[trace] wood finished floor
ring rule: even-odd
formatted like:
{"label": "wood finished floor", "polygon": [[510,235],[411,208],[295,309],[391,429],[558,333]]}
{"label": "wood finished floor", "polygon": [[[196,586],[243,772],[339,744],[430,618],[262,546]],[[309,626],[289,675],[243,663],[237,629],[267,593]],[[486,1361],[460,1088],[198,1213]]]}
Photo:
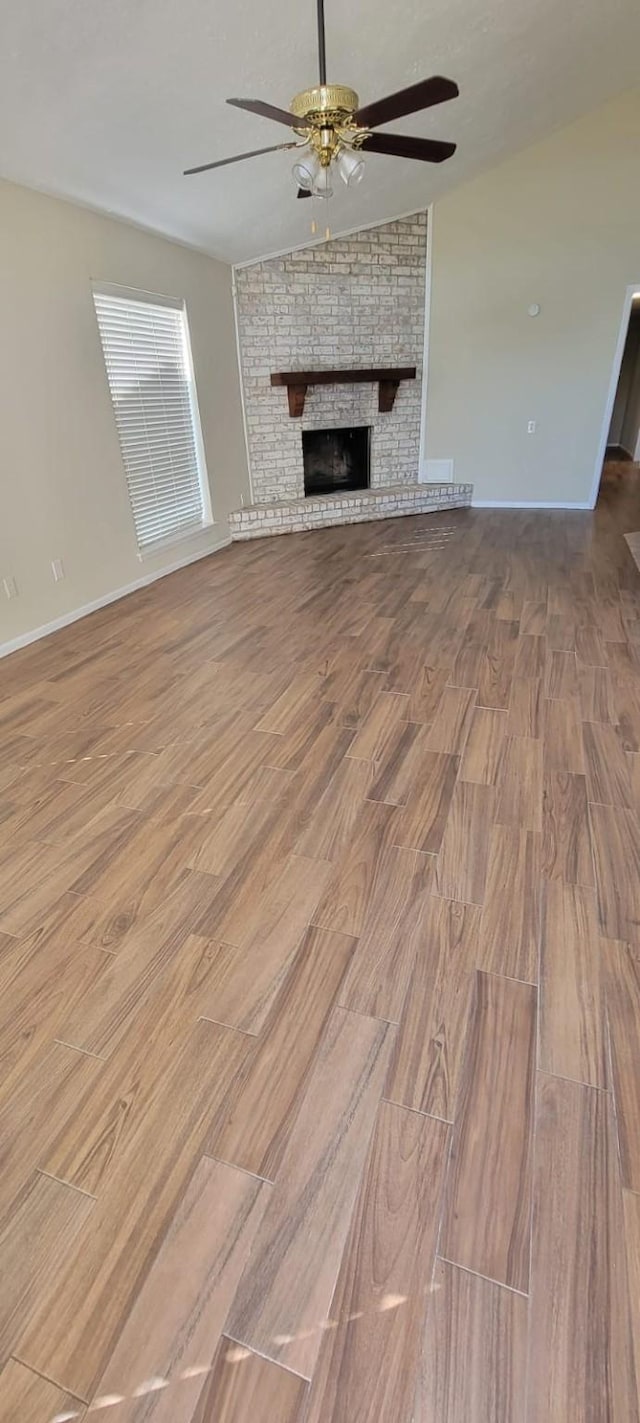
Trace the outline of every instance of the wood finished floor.
{"label": "wood finished floor", "polygon": [[99,1418],[108,1423],[639,1423],[640,1327],[640,577],[622,535],[640,527],[640,476],[627,466],[609,469],[596,515],[464,511],[233,546],[0,663],[0,1418],[6,1423]]}

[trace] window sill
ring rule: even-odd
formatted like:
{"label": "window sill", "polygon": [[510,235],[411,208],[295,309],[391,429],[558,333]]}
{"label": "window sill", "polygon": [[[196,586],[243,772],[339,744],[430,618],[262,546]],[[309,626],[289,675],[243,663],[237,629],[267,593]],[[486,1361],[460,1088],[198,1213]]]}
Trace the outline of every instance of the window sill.
{"label": "window sill", "polygon": [[165,550],[188,542],[202,534],[216,527],[216,521],[212,518],[166,537],[137,551],[138,562],[146,563]]}

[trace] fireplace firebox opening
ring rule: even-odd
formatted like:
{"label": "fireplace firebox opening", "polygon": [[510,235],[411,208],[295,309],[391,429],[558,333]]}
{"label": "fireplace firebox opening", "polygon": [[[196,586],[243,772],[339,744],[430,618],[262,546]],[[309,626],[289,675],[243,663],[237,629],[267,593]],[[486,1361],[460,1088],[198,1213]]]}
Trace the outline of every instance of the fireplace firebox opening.
{"label": "fireplace firebox opening", "polygon": [[370,487],[370,441],[371,427],[367,426],[356,427],[302,431],[305,497],[344,492]]}

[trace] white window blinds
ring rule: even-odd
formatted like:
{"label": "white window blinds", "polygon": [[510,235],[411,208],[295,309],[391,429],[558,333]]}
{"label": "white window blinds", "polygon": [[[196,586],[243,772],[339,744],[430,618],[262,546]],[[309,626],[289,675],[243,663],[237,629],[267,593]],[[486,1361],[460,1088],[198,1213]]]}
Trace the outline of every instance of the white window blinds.
{"label": "white window blinds", "polygon": [[205,496],[199,422],[186,317],[183,307],[141,297],[131,297],[95,290],[94,301],[125,470],[139,550],[144,551],[163,540],[208,523],[210,514]]}

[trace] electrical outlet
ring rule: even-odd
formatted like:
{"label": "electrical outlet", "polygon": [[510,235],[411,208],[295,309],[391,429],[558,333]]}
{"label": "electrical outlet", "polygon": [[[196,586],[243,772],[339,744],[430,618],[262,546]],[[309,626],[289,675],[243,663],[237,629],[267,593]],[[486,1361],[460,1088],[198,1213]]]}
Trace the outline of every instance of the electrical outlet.
{"label": "electrical outlet", "polygon": [[535,433],[536,429],[536,420],[529,420],[527,427],[527,433],[531,434]]}
{"label": "electrical outlet", "polygon": [[2,579],[2,585],[6,598],[10,600],[18,596],[18,589],[15,579],[11,574]]}
{"label": "electrical outlet", "polygon": [[64,579],[65,575],[63,563],[61,559],[54,559],[51,563],[51,567],[53,578],[56,583]]}

